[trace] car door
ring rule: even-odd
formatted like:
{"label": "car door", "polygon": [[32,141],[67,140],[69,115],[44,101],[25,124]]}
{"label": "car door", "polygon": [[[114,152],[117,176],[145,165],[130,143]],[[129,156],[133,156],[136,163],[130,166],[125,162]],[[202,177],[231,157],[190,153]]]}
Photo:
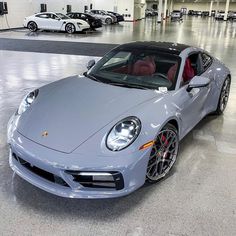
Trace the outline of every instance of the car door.
{"label": "car door", "polygon": [[[200,88],[193,88],[189,93],[187,90],[189,83],[194,76],[198,75],[198,76],[202,75],[203,71],[201,56],[200,52],[192,52],[188,56],[182,63],[184,63],[184,67],[181,78],[180,76],[181,81],[179,85],[179,89],[177,90],[175,98],[176,104],[179,110],[179,117],[182,123],[181,127],[181,133],[184,135],[188,133],[203,117],[205,115],[204,110],[204,106],[207,98],[209,94],[209,86]],[[186,64],[187,60],[191,60],[190,61],[189,69],[194,73],[190,73],[189,78],[184,80],[186,69]]]}
{"label": "car door", "polygon": [[218,96],[215,94],[219,92],[215,89],[214,77],[214,73],[212,69],[211,68],[212,62],[213,64],[213,59],[209,54],[205,52],[201,52],[200,54],[200,58],[202,62],[203,71],[201,75],[201,76],[206,77],[210,79],[209,89],[210,89],[208,96],[206,99],[203,109],[202,114],[202,116],[208,115],[207,114],[215,109],[215,103],[211,101],[213,100],[212,99]]}
{"label": "car door", "polygon": [[48,20],[50,16],[49,14],[45,13],[44,14],[40,14],[36,15],[35,20],[37,24],[39,29],[48,29]]}
{"label": "car door", "polygon": [[47,24],[47,29],[54,30],[61,30],[63,21],[55,14],[49,14],[48,23],[47,21],[48,26]]}

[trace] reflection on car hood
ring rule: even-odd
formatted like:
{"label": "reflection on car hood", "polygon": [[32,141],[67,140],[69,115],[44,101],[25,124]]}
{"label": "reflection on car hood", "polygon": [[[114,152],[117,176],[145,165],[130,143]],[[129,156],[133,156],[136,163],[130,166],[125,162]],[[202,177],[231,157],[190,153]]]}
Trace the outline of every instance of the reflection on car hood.
{"label": "reflection on car hood", "polygon": [[69,23],[70,22],[75,24],[79,23],[86,24],[88,23],[84,20],[80,19],[64,19],[66,20],[62,20]]}
{"label": "reflection on car hood", "polygon": [[[133,89],[115,86],[97,82],[84,77],[75,76],[48,85],[41,88],[38,96],[34,103],[26,112],[22,114],[18,124],[18,132],[33,141],[49,148],[67,153],[71,152],[93,135],[112,121],[119,118],[119,116],[138,105],[158,95],[155,91],[149,90]],[[43,135],[45,131],[49,135]]]}

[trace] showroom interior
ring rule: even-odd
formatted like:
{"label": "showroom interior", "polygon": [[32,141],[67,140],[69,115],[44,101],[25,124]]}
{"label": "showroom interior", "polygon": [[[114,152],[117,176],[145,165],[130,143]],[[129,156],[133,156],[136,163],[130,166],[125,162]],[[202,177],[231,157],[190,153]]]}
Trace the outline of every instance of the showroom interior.
{"label": "showroom interior", "polygon": [[[5,0],[0,2],[0,131],[0,235],[7,235],[120,235],[135,236],[153,235],[162,236],[222,235],[229,236],[236,235],[236,65],[236,0]],[[228,104],[223,114],[217,115],[211,113],[204,116],[179,142],[178,157],[172,169],[165,177],[152,184],[146,182],[131,193],[113,197],[105,196],[94,197],[88,193],[87,197],[58,196],[45,188],[41,188],[12,168],[11,156],[13,143],[9,143],[9,121],[12,116],[19,114],[20,104],[30,94],[35,100],[33,104],[37,105],[37,97],[41,87],[49,85],[42,94],[55,84],[50,93],[61,94],[58,100],[53,102],[47,94],[43,100],[47,105],[55,102],[63,104],[62,114],[54,119],[54,124],[60,124],[57,131],[58,139],[62,144],[68,142],[70,134],[61,120],[67,117],[69,108],[75,103],[73,93],[69,94],[64,103],[65,91],[69,85],[61,86],[59,92],[53,92],[63,81],[84,80],[97,86],[87,91],[79,90],[85,96],[77,104],[98,104],[93,101],[103,101],[102,110],[98,107],[84,106],[82,117],[87,114],[87,120],[99,123],[98,117],[110,117],[110,112],[123,106],[125,113],[131,103],[127,98],[135,93],[137,99],[141,105],[142,97],[148,97],[149,91],[141,88],[122,88],[113,84],[109,85],[113,89],[107,94],[101,94],[101,84],[90,74],[104,58],[109,57],[109,51],[125,43],[126,50],[149,50],[147,45],[164,45],[164,50],[183,57],[185,48],[202,49],[212,59],[208,69],[209,75],[213,69],[221,73],[213,79],[222,81],[223,69],[231,82]],[[44,109],[37,112],[36,120],[24,119],[24,126],[30,123],[27,133],[34,132],[34,125],[41,119],[45,119],[58,108],[53,106],[51,111]],[[54,14],[56,24],[62,23],[59,28],[45,28],[37,22],[36,27],[30,23],[44,17],[49,18]],[[63,16],[70,13],[87,13],[102,24],[95,29],[90,21],[76,18],[71,21],[70,17]],[[169,94],[177,94],[179,90],[169,91],[164,87],[157,92],[164,96],[156,101],[164,99]],[[150,111],[149,116],[162,116],[161,110],[151,111],[143,106],[143,112]],[[112,164],[102,162],[101,155],[95,153],[107,171]],[[40,138],[51,139],[46,127]],[[154,145],[150,138],[142,147]],[[193,117],[196,112],[194,106],[188,111]],[[93,150],[92,137],[87,148]],[[16,158],[20,164],[25,165],[24,159]],[[91,129],[92,124],[81,128],[82,130]],[[118,94],[121,102],[114,102]],[[107,100],[101,100],[101,96],[107,96]],[[28,170],[35,167],[29,163]],[[127,92],[118,93],[118,88]],[[129,145],[134,146],[138,138]],[[143,43],[127,44],[138,41]],[[119,158],[111,154],[110,158]],[[23,111],[22,117],[28,112]],[[18,137],[18,143],[23,142]],[[55,180],[59,185],[61,180]],[[179,64],[179,73],[182,68]],[[131,122],[140,122],[135,119]],[[199,85],[198,91],[202,89]]]}

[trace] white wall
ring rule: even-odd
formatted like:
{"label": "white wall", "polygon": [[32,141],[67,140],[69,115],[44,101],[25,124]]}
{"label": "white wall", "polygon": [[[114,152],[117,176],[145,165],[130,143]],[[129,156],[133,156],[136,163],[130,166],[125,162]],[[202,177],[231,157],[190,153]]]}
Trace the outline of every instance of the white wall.
{"label": "white wall", "polygon": [[149,9],[153,8],[153,4],[156,4],[158,7],[159,2],[157,1],[149,1],[146,3],[147,7],[145,8]]}
{"label": "white wall", "polygon": [[22,26],[24,17],[30,15],[34,12],[34,8],[32,0],[5,0],[3,1],[7,2],[8,8],[8,12],[10,12],[6,15],[0,16],[0,30],[9,28],[7,24],[7,19],[10,27],[11,28],[23,27]]}
{"label": "white wall", "polygon": [[147,6],[146,5],[146,0],[134,0],[134,20],[143,19],[145,16],[145,10]]}
{"label": "white wall", "polygon": [[116,5],[118,6],[117,11],[119,14],[130,15],[131,15],[130,17],[126,17],[125,15],[125,20],[134,20],[134,0],[117,0],[118,4]]}
{"label": "white wall", "polygon": [[89,9],[90,4],[94,2],[94,0],[32,0],[33,2],[34,7],[37,13],[38,12],[40,11],[40,4],[43,3],[47,4],[47,11],[51,11],[56,12],[66,13],[66,5],[72,5],[72,11],[75,11],[84,12],[84,6],[88,6]]}

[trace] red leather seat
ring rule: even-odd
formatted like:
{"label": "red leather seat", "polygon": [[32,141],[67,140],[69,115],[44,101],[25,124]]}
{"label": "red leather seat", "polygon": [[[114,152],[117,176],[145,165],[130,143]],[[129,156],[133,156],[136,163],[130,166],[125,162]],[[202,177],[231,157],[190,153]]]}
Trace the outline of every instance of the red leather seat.
{"label": "red leather seat", "polygon": [[183,74],[183,81],[186,82],[190,81],[195,75],[194,69],[192,68],[190,59],[188,57],[186,60],[184,69]]}
{"label": "red leather seat", "polygon": [[148,57],[144,60],[139,60],[134,64],[132,72],[133,75],[142,76],[146,76],[154,74],[156,70],[156,66],[154,60],[150,57]]}
{"label": "red leather seat", "polygon": [[172,82],[173,83],[175,78],[178,66],[177,62],[175,65],[171,66],[169,70],[168,71],[167,76],[168,80]]}

